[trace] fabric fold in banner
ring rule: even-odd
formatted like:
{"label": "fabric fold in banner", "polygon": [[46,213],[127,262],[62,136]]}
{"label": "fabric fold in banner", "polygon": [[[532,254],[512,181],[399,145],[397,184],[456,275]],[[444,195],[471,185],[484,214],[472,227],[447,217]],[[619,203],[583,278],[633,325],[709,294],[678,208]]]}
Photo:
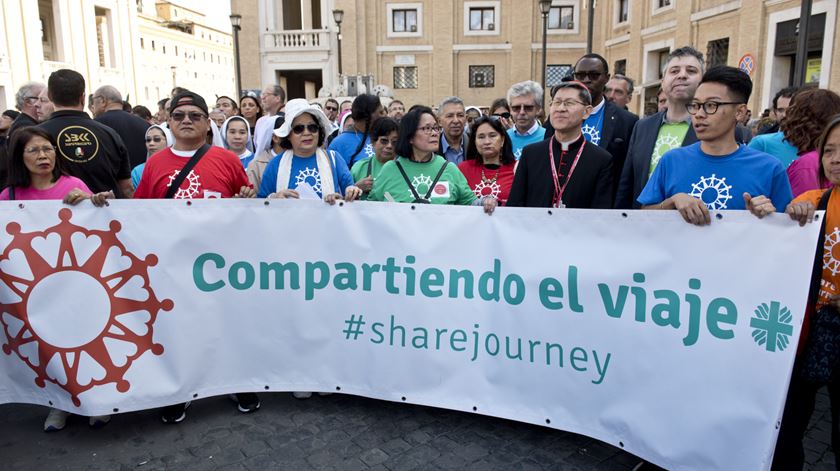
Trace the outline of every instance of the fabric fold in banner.
{"label": "fabric fold in banner", "polygon": [[675,211],[602,211],[499,208],[491,217],[472,207],[355,203],[331,207],[317,201],[114,201],[108,208],[68,207],[50,201],[0,205],[0,378],[0,401],[49,405],[87,416],[152,408],[197,398],[244,391],[333,391],[478,413],[567,430],[600,439],[670,469],[765,469],[770,463],[801,327],[819,224],[800,227],[781,213],[759,220],[745,212],[725,211],[707,227],[688,226]]}

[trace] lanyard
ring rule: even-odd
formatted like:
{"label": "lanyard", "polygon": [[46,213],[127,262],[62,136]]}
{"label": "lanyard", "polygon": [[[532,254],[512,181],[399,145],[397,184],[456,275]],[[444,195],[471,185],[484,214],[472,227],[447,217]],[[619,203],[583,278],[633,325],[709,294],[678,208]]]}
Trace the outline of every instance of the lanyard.
{"label": "lanyard", "polygon": [[559,179],[555,162],[553,150],[553,144],[557,137],[552,137],[549,147],[550,160],[554,186],[553,207],[558,208],[563,207],[562,198],[566,188],[570,181],[573,173],[576,168],[578,162],[587,141],[584,139],[573,161],[570,169],[563,185],[559,186]]}

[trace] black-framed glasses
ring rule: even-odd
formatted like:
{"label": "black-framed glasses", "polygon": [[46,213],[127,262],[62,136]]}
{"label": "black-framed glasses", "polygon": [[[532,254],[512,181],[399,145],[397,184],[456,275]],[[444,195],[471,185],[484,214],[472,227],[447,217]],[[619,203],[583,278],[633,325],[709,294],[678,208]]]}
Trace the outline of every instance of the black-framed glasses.
{"label": "black-framed glasses", "polygon": [[699,102],[694,102],[686,104],[686,109],[689,114],[694,115],[702,108],[705,114],[710,115],[715,114],[720,106],[727,105],[740,105],[745,103],[739,102],[726,102],[708,101],[703,103]]}
{"label": "black-framed glasses", "polygon": [[588,77],[589,79],[594,81],[599,79],[603,74],[597,71],[576,71],[572,74],[576,80],[583,81]]}
{"label": "black-framed glasses", "polygon": [[504,113],[495,113],[490,116],[493,116],[499,118],[510,119],[511,117],[511,113],[507,112],[502,112]]}
{"label": "black-framed glasses", "polygon": [[438,134],[442,132],[443,128],[440,126],[425,126],[417,129],[417,131],[429,135],[434,133]]}
{"label": "black-framed glasses", "polygon": [[333,106],[327,106],[324,108],[328,111],[338,111],[338,108]]}
{"label": "black-framed glasses", "polygon": [[146,137],[145,140],[146,143],[154,142],[157,143],[162,142],[164,138],[160,136],[154,136],[152,137]]}
{"label": "black-framed glasses", "polygon": [[196,122],[200,121],[205,118],[207,118],[206,114],[199,112],[195,112],[195,111],[187,113],[183,112],[176,111],[170,114],[170,118],[175,121],[179,122],[183,121],[188,116],[191,122]]}
{"label": "black-framed glasses", "polygon": [[306,130],[312,133],[316,133],[320,131],[320,127],[317,124],[311,123],[306,125],[300,124],[292,127],[292,132],[297,135],[302,134]]}

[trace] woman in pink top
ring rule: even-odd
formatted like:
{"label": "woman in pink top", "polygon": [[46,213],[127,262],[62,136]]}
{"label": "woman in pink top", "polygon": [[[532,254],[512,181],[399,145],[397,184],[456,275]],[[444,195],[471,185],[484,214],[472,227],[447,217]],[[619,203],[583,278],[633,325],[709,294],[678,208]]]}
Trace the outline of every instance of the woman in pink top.
{"label": "woman in pink top", "polygon": [[62,200],[66,204],[74,205],[85,199],[90,199],[96,206],[103,206],[107,198],[113,198],[113,193],[109,191],[92,195],[90,189],[78,178],[66,175],[62,171],[60,160],[56,159],[56,143],[52,136],[39,128],[31,127],[16,131],[10,144],[10,155],[8,165],[8,185],[0,194],[0,200]]}
{"label": "woman in pink top", "polygon": [[831,118],[840,113],[840,96],[830,90],[811,88],[796,93],[791,102],[781,126],[785,135],[785,139],[798,149],[799,157],[791,163],[787,170],[789,180],[794,197],[811,190],[831,187],[831,183],[819,172],[819,155],[816,149],[821,134]]}
{"label": "woman in pink top", "polygon": [[[106,204],[106,199],[115,197],[111,191],[92,195],[86,184],[77,178],[63,174],[60,161],[56,159],[56,143],[52,136],[39,128],[29,127],[15,131],[10,144],[10,157],[8,163],[8,185],[0,194],[0,200],[62,200],[66,204],[74,205],[86,199],[90,199],[94,205],[99,206]],[[63,429],[70,413],[52,408],[44,424],[44,431],[51,432]],[[110,420],[109,416],[89,417],[90,426],[96,428],[104,426]]]}

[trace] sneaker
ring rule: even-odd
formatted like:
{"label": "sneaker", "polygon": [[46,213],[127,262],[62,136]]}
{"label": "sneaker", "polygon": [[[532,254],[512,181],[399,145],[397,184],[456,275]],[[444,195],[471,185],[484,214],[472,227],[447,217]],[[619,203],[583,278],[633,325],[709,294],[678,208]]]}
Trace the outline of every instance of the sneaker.
{"label": "sneaker", "polygon": [[109,423],[111,419],[111,415],[105,415],[101,416],[93,416],[89,417],[89,425],[91,428],[98,429],[102,428]]}
{"label": "sneaker", "polygon": [[235,397],[238,404],[238,410],[243,413],[249,413],[257,411],[260,407],[261,403],[256,393],[237,393]]}
{"label": "sneaker", "polygon": [[312,396],[312,392],[293,392],[293,397],[297,399],[307,399],[311,397]]}
{"label": "sneaker", "polygon": [[62,430],[66,425],[66,421],[70,414],[70,413],[57,409],[51,408],[49,413],[44,423],[44,432],[54,432]]}
{"label": "sneaker", "polygon": [[161,409],[161,419],[163,423],[170,424],[176,424],[182,422],[186,417],[186,409],[190,406],[190,401],[185,403],[177,404],[165,407]]}

